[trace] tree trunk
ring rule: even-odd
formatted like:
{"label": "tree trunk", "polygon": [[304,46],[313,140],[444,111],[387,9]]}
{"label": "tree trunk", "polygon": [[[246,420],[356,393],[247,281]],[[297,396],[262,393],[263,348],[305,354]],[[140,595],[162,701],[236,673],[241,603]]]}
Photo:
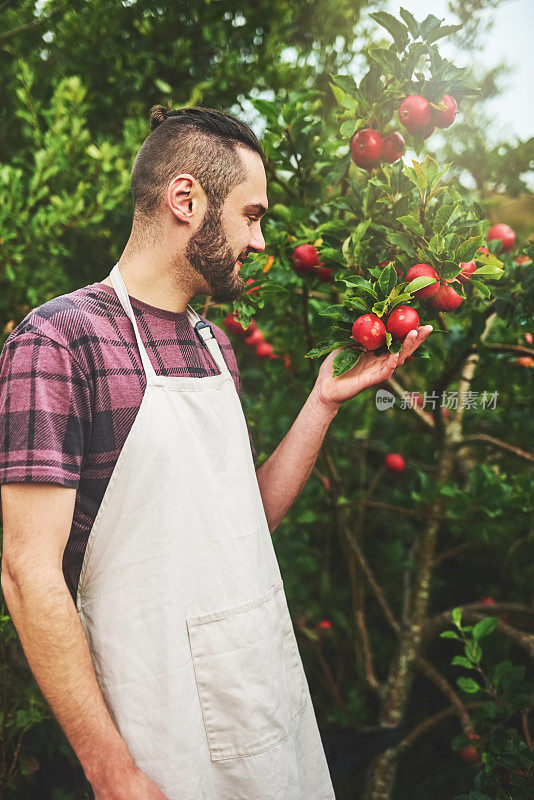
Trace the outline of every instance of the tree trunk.
{"label": "tree trunk", "polygon": [[[428,520],[420,539],[412,585],[404,595],[403,623],[397,651],[390,668],[381,705],[379,722],[381,727],[397,727],[403,722],[410,697],[410,692],[414,677],[413,664],[416,657],[422,654],[422,634],[427,615],[433,564],[440,522],[438,517],[442,516],[445,498],[439,492],[440,487],[448,481],[453,473],[455,451],[461,439],[464,408],[460,407],[446,427],[444,440],[436,455],[438,466],[436,481],[436,499],[431,509],[433,515]],[[395,782],[398,759],[398,753],[394,747],[379,754],[369,768],[364,796],[365,800],[391,800]],[[477,353],[471,353],[464,362],[459,383],[459,399],[469,389],[479,358]],[[497,314],[493,313],[488,317],[481,341],[486,338]]]}

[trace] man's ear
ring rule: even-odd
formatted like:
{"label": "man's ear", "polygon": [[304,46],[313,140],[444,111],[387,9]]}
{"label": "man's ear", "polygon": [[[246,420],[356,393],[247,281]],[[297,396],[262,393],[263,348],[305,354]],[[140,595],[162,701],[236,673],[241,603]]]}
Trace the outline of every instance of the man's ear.
{"label": "man's ear", "polygon": [[183,173],[173,178],[168,186],[167,193],[167,204],[169,209],[179,221],[190,223],[195,219],[203,219],[206,203],[206,199],[205,194],[196,179],[191,174]]}

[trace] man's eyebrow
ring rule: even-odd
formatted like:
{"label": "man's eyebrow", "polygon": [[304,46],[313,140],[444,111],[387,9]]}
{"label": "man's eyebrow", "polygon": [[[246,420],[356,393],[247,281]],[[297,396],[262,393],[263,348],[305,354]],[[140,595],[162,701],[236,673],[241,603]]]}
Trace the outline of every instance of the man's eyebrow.
{"label": "man's eyebrow", "polygon": [[251,204],[247,204],[244,209],[245,211],[250,210],[259,215],[262,215],[266,213],[267,209],[263,204],[259,203],[253,203]]}

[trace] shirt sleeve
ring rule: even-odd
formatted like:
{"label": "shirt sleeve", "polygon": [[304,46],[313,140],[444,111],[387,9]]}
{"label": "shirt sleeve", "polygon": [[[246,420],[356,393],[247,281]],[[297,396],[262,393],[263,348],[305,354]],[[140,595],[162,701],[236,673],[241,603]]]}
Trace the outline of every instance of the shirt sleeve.
{"label": "shirt sleeve", "polygon": [[40,332],[22,332],[12,338],[8,338],[0,355],[0,483],[23,482],[54,483],[73,488],[78,487],[84,455],[89,446],[92,415],[92,392],[90,382],[68,349]]}

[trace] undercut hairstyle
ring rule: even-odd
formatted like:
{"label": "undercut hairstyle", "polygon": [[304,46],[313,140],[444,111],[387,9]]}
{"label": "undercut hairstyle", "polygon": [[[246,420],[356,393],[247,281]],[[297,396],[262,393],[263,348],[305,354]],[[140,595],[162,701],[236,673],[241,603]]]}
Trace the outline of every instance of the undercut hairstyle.
{"label": "undercut hairstyle", "polygon": [[150,132],[136,155],[131,174],[131,189],[134,205],[134,221],[141,223],[141,227],[152,227],[157,221],[153,218],[159,211],[163,211],[167,186],[174,177],[182,173],[188,173],[195,177],[206,194],[209,208],[216,211],[221,208],[228,193],[246,179],[246,172],[237,149],[244,147],[258,154],[266,166],[266,160],[262,147],[255,134],[246,124],[227,112],[210,108],[196,107],[186,107],[178,109],[156,105],[150,111]]}

